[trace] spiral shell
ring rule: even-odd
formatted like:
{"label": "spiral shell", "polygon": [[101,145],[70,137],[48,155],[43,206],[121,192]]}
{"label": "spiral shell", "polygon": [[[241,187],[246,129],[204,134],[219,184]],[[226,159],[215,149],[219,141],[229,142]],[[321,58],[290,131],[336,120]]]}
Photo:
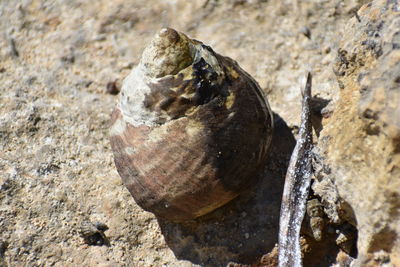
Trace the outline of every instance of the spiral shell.
{"label": "spiral shell", "polygon": [[112,115],[111,141],[116,167],[123,181],[138,205],[160,217],[177,222],[191,219],[204,215],[225,204],[236,197],[256,180],[267,159],[267,150],[271,141],[273,126],[272,113],[257,83],[231,59],[217,54],[208,46],[170,28],[161,30],[144,51],[140,62],[124,81],[121,92],[120,101]]}

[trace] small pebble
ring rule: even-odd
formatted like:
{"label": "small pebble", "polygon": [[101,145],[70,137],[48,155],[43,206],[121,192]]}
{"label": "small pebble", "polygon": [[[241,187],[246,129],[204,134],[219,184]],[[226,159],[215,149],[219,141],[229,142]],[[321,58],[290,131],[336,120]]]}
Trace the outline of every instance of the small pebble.
{"label": "small pebble", "polygon": [[120,91],[116,84],[116,81],[112,81],[114,82],[108,82],[106,86],[106,89],[107,93],[111,94],[112,95],[117,95]]}
{"label": "small pebble", "polygon": [[10,48],[12,56],[17,57],[19,57],[19,51],[17,50],[15,40],[12,38],[9,40]]}
{"label": "small pebble", "polygon": [[0,258],[5,256],[4,255],[4,254],[9,245],[7,241],[0,240]]}
{"label": "small pebble", "polygon": [[331,47],[327,45],[328,46],[323,47],[325,48],[323,49],[326,54],[329,54],[331,51]]}
{"label": "small pebble", "polygon": [[309,39],[311,39],[311,32],[309,28],[305,26],[300,29],[300,33],[301,33]]}
{"label": "small pebble", "polygon": [[90,222],[86,221],[81,224],[80,231],[79,231],[81,236],[84,240],[85,244],[92,246],[101,246],[103,245],[110,246],[110,243],[108,239],[104,233],[104,231],[108,230],[108,226],[106,224],[99,222],[97,222],[93,224]]}

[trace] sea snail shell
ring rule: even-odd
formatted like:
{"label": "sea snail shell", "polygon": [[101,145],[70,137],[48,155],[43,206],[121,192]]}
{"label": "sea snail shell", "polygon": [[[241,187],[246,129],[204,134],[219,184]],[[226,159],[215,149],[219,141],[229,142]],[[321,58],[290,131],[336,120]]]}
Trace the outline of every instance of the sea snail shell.
{"label": "sea snail shell", "polygon": [[120,101],[112,115],[111,142],[117,169],[123,181],[138,205],[160,217],[177,222],[192,219],[208,213],[232,200],[256,180],[257,174],[263,169],[272,135],[273,125],[272,113],[257,83],[233,60],[215,53],[211,48],[172,29],[168,28],[161,30],[144,51],[140,62],[123,82]]}

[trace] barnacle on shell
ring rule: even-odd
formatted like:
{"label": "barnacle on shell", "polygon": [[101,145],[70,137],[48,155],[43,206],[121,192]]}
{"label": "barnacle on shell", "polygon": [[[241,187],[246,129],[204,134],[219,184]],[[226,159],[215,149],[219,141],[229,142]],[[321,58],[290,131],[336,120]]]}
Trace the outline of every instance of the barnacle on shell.
{"label": "barnacle on shell", "polygon": [[235,198],[257,179],[267,159],[267,151],[272,137],[273,123],[271,111],[258,85],[251,76],[241,69],[234,60],[217,54],[208,46],[170,28],[161,30],[145,49],[139,64],[135,67],[124,81],[121,92],[120,101],[112,115],[111,141],[116,167],[125,185],[140,206],[160,217],[174,221],[182,221],[195,218],[208,213]]}

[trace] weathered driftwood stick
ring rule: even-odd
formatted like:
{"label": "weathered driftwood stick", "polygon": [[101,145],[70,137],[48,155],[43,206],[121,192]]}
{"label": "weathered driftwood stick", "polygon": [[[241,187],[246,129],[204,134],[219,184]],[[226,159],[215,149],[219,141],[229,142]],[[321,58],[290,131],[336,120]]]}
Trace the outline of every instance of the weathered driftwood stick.
{"label": "weathered driftwood stick", "polygon": [[305,213],[306,201],[309,193],[309,189],[312,172],[311,159],[312,139],[311,112],[310,108],[312,76],[309,72],[303,96],[302,106],[301,123],[298,140],[291,157],[285,180],[284,190],[282,200],[280,218],[279,243],[279,267],[298,267],[302,266],[300,243],[300,230],[303,218]]}

